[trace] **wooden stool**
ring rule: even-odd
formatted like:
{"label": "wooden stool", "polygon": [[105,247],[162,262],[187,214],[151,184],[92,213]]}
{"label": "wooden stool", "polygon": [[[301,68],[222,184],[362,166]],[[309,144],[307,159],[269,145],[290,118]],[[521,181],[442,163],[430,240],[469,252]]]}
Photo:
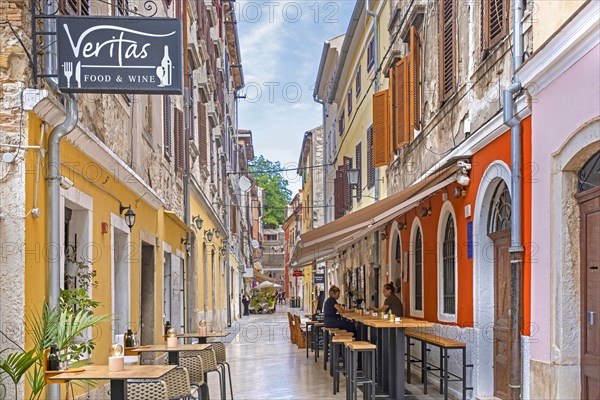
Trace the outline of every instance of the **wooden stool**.
{"label": "wooden stool", "polygon": [[[346,375],[346,396],[347,400],[355,400],[357,397],[357,391],[358,385],[363,385],[364,399],[375,399],[376,391],[375,371],[376,357],[376,345],[367,342],[359,341],[357,342],[349,342],[345,343],[346,353],[345,367]],[[358,365],[358,357],[362,355],[362,362],[363,374],[359,376],[357,371]]]}
{"label": "wooden stool", "polygon": [[323,330],[323,336],[324,338],[323,343],[324,365],[324,370],[327,371],[327,366],[329,355],[329,346],[330,336],[331,336],[333,332],[335,332],[339,330],[338,328],[334,328],[324,327]]}
{"label": "wooden stool", "polygon": [[[331,357],[331,374],[333,377],[333,395],[337,394],[339,391],[339,375],[340,367],[339,358],[342,353],[344,343],[352,342],[354,338],[347,336],[340,336],[338,335],[332,338]],[[346,361],[344,357],[344,366]]]}

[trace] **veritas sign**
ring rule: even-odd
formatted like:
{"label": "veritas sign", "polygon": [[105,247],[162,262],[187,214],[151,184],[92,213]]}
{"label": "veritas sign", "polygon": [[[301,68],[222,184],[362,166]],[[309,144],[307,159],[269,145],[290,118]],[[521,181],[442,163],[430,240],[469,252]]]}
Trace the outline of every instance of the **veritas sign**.
{"label": "veritas sign", "polygon": [[182,35],[181,20],[166,18],[120,17],[70,17],[58,16],[57,21],[59,87],[62,92],[177,94],[182,94]]}

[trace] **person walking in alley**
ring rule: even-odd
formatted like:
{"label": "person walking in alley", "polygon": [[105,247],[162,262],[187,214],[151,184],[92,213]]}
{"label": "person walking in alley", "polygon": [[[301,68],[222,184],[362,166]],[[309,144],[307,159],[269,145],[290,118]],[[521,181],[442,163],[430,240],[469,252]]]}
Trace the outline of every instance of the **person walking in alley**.
{"label": "person walking in alley", "polygon": [[246,316],[250,315],[249,312],[250,297],[248,294],[248,292],[245,292],[243,296],[242,303],[244,308],[244,312],[243,315]]}
{"label": "person walking in alley", "polygon": [[403,317],[403,307],[400,298],[396,294],[396,289],[391,281],[390,283],[384,285],[383,292],[385,299],[383,306],[378,308],[372,308],[373,311],[382,312],[387,312],[391,309],[391,313],[399,317]]}
{"label": "person walking in alley", "polygon": [[341,306],[337,301],[340,296],[340,289],[336,286],[332,286],[329,290],[329,297],[325,302],[323,307],[324,317],[324,326],[330,328],[335,328],[344,329],[347,331],[354,333],[354,337],[358,340],[360,340],[357,336],[357,330],[355,325],[351,322],[341,319],[341,314],[348,313],[352,311]]}

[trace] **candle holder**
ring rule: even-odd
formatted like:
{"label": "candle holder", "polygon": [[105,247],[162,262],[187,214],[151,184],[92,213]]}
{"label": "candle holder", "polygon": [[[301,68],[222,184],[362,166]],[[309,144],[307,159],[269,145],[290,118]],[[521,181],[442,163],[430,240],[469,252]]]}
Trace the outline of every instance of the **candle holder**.
{"label": "candle holder", "polygon": [[124,370],[124,362],[123,347],[120,343],[116,343],[111,346],[110,353],[108,360],[108,372],[119,372]]}
{"label": "candle holder", "polygon": [[177,333],[175,329],[174,328],[170,328],[167,332],[167,347],[171,348],[172,347],[177,347]]}
{"label": "candle holder", "polygon": [[199,320],[199,335],[206,336],[207,334],[207,325],[205,320],[201,320],[200,322]]}

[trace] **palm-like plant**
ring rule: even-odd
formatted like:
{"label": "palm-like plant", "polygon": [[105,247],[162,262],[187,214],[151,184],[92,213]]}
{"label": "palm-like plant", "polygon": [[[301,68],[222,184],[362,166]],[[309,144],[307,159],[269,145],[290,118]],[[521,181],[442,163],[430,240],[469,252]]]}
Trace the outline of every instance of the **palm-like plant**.
{"label": "palm-like plant", "polygon": [[10,377],[14,385],[15,393],[15,399],[18,398],[18,384],[25,373],[40,357],[36,352],[34,348],[27,352],[13,352],[8,354],[0,363],[0,369]]}

